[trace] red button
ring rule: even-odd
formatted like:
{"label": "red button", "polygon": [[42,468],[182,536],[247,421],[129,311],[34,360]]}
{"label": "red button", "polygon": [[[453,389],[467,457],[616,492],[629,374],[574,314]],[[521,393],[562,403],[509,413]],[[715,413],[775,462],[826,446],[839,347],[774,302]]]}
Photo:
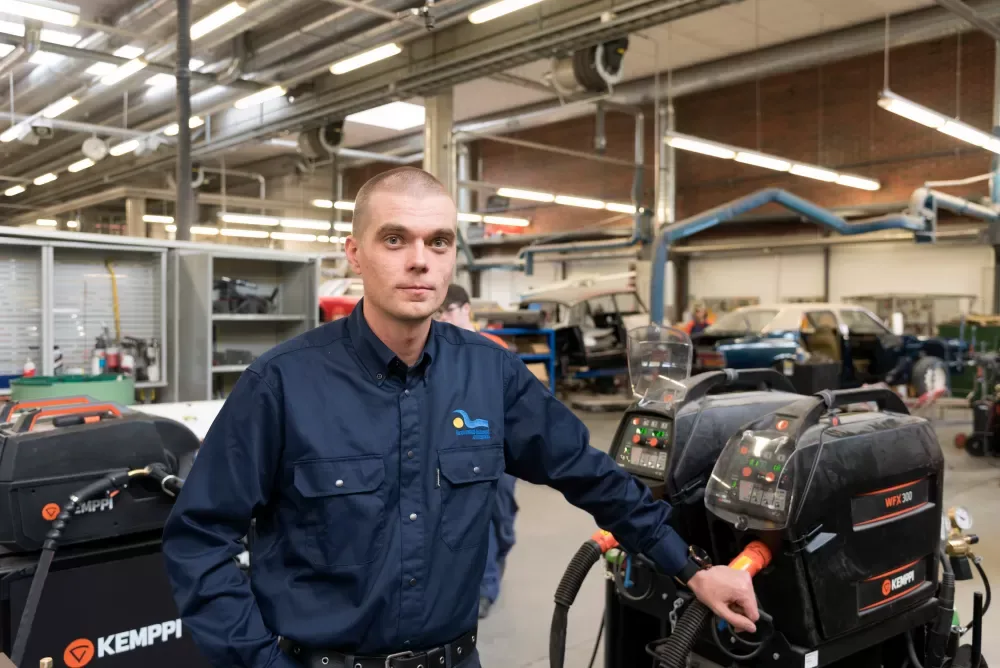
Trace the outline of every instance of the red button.
{"label": "red button", "polygon": [[632,438],[633,443],[639,443],[641,439],[640,438],[639,434],[635,435]]}
{"label": "red button", "polygon": [[749,467],[744,467],[742,473],[744,477],[749,477],[752,473],[752,469]]}
{"label": "red button", "polygon": [[652,447],[656,447],[659,441],[655,438],[653,438],[649,440],[649,445]]}
{"label": "red button", "polygon": [[635,425],[639,425],[640,421],[640,419],[638,418],[634,418],[633,420],[633,424]]}
{"label": "red button", "polygon": [[769,483],[774,481],[775,477],[774,473],[772,472],[768,472],[765,477],[766,481]]}
{"label": "red button", "polygon": [[748,453],[748,448],[744,447],[743,446],[740,450],[740,453],[743,455],[747,455]]}
{"label": "red button", "polygon": [[787,429],[790,423],[786,420],[779,420],[776,425],[776,429],[779,431],[783,431]]}

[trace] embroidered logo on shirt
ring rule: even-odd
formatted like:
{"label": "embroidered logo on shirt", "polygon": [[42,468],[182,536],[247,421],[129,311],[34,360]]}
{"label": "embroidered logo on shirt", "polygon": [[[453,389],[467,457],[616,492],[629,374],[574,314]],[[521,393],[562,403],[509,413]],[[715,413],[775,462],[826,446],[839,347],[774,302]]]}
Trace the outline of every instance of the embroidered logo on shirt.
{"label": "embroidered logo on shirt", "polygon": [[456,430],[456,435],[461,436],[470,436],[475,440],[482,440],[490,438],[489,422],[484,419],[473,419],[463,410],[456,410],[452,413],[458,416],[451,421]]}

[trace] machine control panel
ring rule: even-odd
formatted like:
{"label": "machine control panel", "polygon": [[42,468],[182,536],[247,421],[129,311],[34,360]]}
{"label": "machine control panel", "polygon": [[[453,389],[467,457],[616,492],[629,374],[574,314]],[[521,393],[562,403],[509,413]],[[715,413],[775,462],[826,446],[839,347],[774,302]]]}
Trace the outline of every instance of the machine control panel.
{"label": "machine control panel", "polygon": [[624,426],[612,453],[617,463],[631,473],[651,478],[662,479],[665,475],[669,458],[669,449],[672,443],[673,422],[669,419],[658,415],[627,414],[624,419]]}

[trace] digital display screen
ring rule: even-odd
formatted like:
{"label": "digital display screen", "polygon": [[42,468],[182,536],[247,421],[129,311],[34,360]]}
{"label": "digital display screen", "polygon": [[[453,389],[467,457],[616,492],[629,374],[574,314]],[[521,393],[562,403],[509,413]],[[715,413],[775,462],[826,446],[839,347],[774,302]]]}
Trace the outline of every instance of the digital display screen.
{"label": "digital display screen", "polygon": [[779,521],[783,519],[788,511],[789,491],[791,487],[791,478],[785,469],[788,459],[794,451],[794,445],[785,434],[746,432],[740,442],[728,445],[717,465],[712,489],[715,499],[735,512]]}
{"label": "digital display screen", "polygon": [[668,419],[657,416],[628,416],[620,440],[616,445],[616,460],[620,466],[634,473],[660,478],[665,474],[669,457],[673,423]]}

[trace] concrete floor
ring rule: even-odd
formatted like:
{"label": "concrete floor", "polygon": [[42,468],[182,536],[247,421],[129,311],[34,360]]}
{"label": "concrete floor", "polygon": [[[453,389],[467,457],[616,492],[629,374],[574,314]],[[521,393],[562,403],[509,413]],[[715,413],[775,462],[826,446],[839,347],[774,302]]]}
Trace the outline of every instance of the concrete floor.
{"label": "concrete floor", "polygon": [[[567,503],[561,495],[550,489],[518,481],[516,495],[521,510],[516,522],[517,544],[509,557],[502,592],[489,618],[480,622],[479,650],[484,668],[548,668],[548,637],[553,606],[553,594],[566,566],[581,543],[589,537],[596,527],[591,517]],[[945,493],[945,506],[964,505],[971,511],[975,523],[973,530],[981,539],[976,551],[983,559],[983,565],[1000,595],[1000,511],[1000,460],[972,458],[953,447],[954,435],[971,425],[971,414],[958,411],[950,413],[949,420],[935,423],[945,453],[947,466]],[[565,668],[587,668],[603,611],[603,586],[594,567],[570,612]],[[594,446],[607,449],[618,423],[618,414],[579,413],[590,428]],[[1000,663],[1000,610],[991,610],[985,619],[984,627],[995,632],[984,631],[984,656],[989,660]],[[972,593],[981,586],[977,576],[975,580],[958,583],[957,607],[963,623],[971,619]],[[594,668],[603,668],[603,655],[599,654]]]}

